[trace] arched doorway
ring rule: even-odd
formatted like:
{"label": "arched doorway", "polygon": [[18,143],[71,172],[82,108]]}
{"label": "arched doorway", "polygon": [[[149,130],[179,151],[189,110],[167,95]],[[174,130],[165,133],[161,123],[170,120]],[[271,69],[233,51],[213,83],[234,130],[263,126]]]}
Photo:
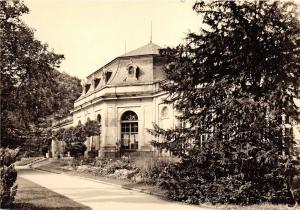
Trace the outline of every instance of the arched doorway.
{"label": "arched doorway", "polygon": [[138,117],[136,113],[132,111],[127,111],[122,115],[121,120],[121,146],[123,150],[137,150],[138,148]]}

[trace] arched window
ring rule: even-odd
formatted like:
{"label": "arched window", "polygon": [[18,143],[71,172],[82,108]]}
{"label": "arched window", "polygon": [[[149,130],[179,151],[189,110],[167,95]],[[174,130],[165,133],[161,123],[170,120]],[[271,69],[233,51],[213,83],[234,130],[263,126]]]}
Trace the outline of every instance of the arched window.
{"label": "arched window", "polygon": [[133,64],[134,65],[129,65],[127,68],[129,78],[135,78],[137,81],[140,75],[140,69],[137,65]]}
{"label": "arched window", "polygon": [[137,150],[138,148],[138,117],[135,112],[131,111],[127,111],[122,115],[121,120],[121,147],[126,150]]}
{"label": "arched window", "polygon": [[96,118],[96,120],[99,126],[99,131],[100,129],[99,133],[99,137],[98,135],[95,140],[96,140],[96,144],[95,146],[96,150],[99,150],[100,149],[101,141],[102,129],[102,125],[101,116],[99,113]]}
{"label": "arched window", "polygon": [[133,66],[129,66],[128,70],[128,74],[131,75],[135,74],[134,73],[134,67]]}
{"label": "arched window", "polygon": [[169,111],[167,106],[163,107],[163,109],[161,111],[161,118],[164,118],[162,119],[167,118],[169,117]]}
{"label": "arched window", "polygon": [[99,113],[97,116],[97,122],[100,126],[101,124],[101,115]]}

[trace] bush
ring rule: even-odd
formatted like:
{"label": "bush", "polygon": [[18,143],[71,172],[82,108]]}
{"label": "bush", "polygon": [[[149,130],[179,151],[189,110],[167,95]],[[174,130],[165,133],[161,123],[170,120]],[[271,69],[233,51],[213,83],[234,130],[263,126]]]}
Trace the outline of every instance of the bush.
{"label": "bush", "polygon": [[107,164],[106,169],[108,174],[113,174],[116,170],[123,169],[132,170],[136,168],[134,164],[132,163],[128,157],[123,156],[120,160],[116,160],[115,162],[110,162],[110,164]]}
{"label": "bush", "polygon": [[97,176],[106,176],[118,179],[128,180],[139,183],[144,183],[152,185],[158,184],[159,180],[159,176],[162,171],[170,164],[169,160],[165,158],[156,158],[146,159],[142,161],[144,163],[139,167],[137,167],[136,164],[127,157],[123,156],[120,160],[112,161],[111,159],[103,158],[97,158],[92,162],[86,158],[81,160],[77,158],[72,161],[72,166],[77,169],[78,172],[85,173],[90,173]]}
{"label": "bush", "polygon": [[17,186],[15,182],[17,178],[17,172],[15,168],[14,167],[14,163],[16,160],[19,150],[17,149],[15,150],[0,148],[0,208],[7,208],[11,207],[14,201],[14,198],[16,194],[17,190]]}
{"label": "bush", "polygon": [[97,157],[97,151],[93,149],[90,151],[88,151],[88,156],[89,158],[93,158],[93,159]]}
{"label": "bush", "polygon": [[[242,174],[237,172],[234,174],[225,173],[228,168],[218,168],[212,163],[206,162],[210,160],[207,158],[205,162],[193,160],[195,161],[186,160],[176,163],[171,164],[160,174],[159,181],[159,187],[168,191],[168,197],[174,200],[187,202],[188,203],[197,204],[209,202],[214,204],[218,203],[225,204],[239,204],[248,205],[258,203],[269,203],[278,204],[283,203],[294,204],[297,192],[300,192],[295,189],[294,192],[295,196],[292,195],[289,183],[286,182],[286,177],[279,172],[281,171],[270,168],[262,172],[262,168],[253,169],[251,172],[252,176],[250,176],[246,173]],[[215,168],[214,174],[209,169],[213,167]],[[294,185],[296,189],[296,178],[295,176]],[[262,165],[262,167],[266,167],[266,165]]]}
{"label": "bush", "polygon": [[77,157],[83,156],[85,151],[86,151],[87,148],[85,144],[78,142],[77,143],[73,143],[68,146],[67,151],[69,151],[71,156],[74,157],[79,158]]}
{"label": "bush", "polygon": [[139,173],[138,173],[132,178],[134,182],[145,183],[151,185],[156,185],[159,181],[159,177],[162,171],[170,164],[170,160],[169,160],[165,158],[153,158],[149,159],[146,159],[143,165],[140,169]]}
{"label": "bush", "polygon": [[300,204],[300,169],[298,175],[293,178],[292,182],[293,196],[295,199],[295,200],[298,204],[299,206]]}
{"label": "bush", "polygon": [[108,158],[99,157],[97,158],[96,158],[93,164],[93,166],[99,167],[103,167],[102,168],[109,164],[110,162],[111,164],[111,160],[107,159]]}

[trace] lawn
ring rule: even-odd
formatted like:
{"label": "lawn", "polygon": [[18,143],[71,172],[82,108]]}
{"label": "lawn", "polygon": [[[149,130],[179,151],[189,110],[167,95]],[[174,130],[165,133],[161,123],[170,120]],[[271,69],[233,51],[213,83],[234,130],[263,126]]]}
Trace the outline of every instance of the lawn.
{"label": "lawn", "polygon": [[10,209],[19,209],[46,210],[58,209],[71,210],[90,210],[90,208],[80,204],[62,195],[58,194],[39,185],[22,178],[18,176],[17,184],[18,182],[18,190],[14,207]]}
{"label": "lawn", "polygon": [[28,158],[23,158],[15,163],[16,166],[24,166],[39,160],[41,160],[44,158],[42,157],[30,157]]}

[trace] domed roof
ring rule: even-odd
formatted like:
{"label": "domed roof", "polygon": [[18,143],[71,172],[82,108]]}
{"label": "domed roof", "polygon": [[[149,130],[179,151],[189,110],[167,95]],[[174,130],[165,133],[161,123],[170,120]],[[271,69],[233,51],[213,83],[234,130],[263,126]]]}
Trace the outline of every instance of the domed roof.
{"label": "domed roof", "polygon": [[161,47],[153,43],[148,43],[150,44],[147,44],[134,50],[128,52],[120,56],[120,57],[135,56],[144,55],[159,54],[159,49],[161,49]]}

